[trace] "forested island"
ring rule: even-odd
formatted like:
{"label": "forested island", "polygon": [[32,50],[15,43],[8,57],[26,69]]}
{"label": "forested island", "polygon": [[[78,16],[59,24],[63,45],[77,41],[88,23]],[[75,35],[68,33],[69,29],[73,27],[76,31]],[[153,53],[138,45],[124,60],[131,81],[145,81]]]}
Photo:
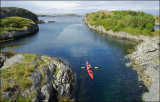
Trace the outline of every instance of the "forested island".
{"label": "forested island", "polygon": [[75,14],[59,14],[47,15],[39,14],[36,16],[41,17],[81,17],[79,15]]}
{"label": "forested island", "polygon": [[97,12],[89,13],[84,16],[88,19],[86,19],[86,22],[89,22],[91,26],[92,25],[99,26],[103,26],[107,31],[111,29],[115,32],[123,31],[134,35],[140,35],[138,34],[149,36],[154,36],[158,35],[158,30],[154,30],[155,19],[153,15],[142,12],[130,11],[114,11],[110,12],[106,11],[99,11]]}

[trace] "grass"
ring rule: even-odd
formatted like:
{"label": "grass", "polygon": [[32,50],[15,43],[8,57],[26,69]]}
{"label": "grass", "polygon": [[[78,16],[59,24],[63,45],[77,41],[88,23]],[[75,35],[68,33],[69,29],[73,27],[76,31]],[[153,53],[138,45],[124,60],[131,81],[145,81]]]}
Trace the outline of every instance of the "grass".
{"label": "grass", "polygon": [[[19,63],[9,68],[5,69],[1,69],[0,71],[2,80],[3,80],[3,86],[1,86],[1,90],[4,91],[8,88],[8,87],[13,88],[13,87],[15,84],[19,86],[19,89],[23,91],[29,88],[30,88],[31,84],[31,82],[28,78],[28,75],[29,77],[34,69],[35,69],[36,65],[32,63],[37,57],[38,59],[38,56],[31,54],[23,54],[24,57],[22,62]],[[30,93],[29,97],[25,97],[19,96],[17,98],[18,101],[24,100],[31,101],[31,100],[34,96],[34,92],[32,93],[31,91],[31,95]]]}
{"label": "grass", "polygon": [[[23,61],[18,63],[14,65],[9,68],[3,69],[0,70],[2,81],[3,79],[3,85],[1,87],[1,91],[0,94],[2,94],[1,92],[7,90],[8,90],[8,88],[16,90],[21,90],[21,92],[22,92],[30,88],[32,83],[28,78],[32,73],[35,69],[40,69],[48,65],[48,62],[46,61],[50,61],[50,57],[46,57],[44,56],[45,61],[41,60],[40,57],[40,56],[32,54],[21,54],[24,56]],[[35,92],[33,90],[28,97],[24,97],[20,95],[13,93],[16,98],[16,100],[22,102],[27,101],[27,102],[32,100],[35,96]],[[45,72],[43,71],[41,72],[42,78],[42,82],[41,80],[40,87],[42,88],[44,85],[46,80],[45,79]],[[57,75],[59,68],[56,68],[54,72],[54,75]],[[2,97],[1,99],[5,101],[7,100],[1,96]],[[15,88],[14,85],[18,85],[18,88]],[[32,63],[36,61],[38,63]],[[8,100],[6,101],[12,101],[10,100],[12,99]]]}
{"label": "grass", "polygon": [[71,98],[70,96],[66,97],[63,97],[59,99],[59,102],[69,102]]}
{"label": "grass", "polygon": [[3,19],[1,19],[1,20],[0,35],[4,35],[5,33],[2,31],[7,31],[22,30],[26,30],[24,29],[32,24],[36,24],[34,22],[26,18],[18,17],[7,17]]}
{"label": "grass", "polygon": [[17,45],[13,46],[6,47],[9,49],[14,49],[21,48],[21,46]]}
{"label": "grass", "polygon": [[53,75],[57,75],[60,69],[59,68],[55,68],[54,73],[53,71]]}

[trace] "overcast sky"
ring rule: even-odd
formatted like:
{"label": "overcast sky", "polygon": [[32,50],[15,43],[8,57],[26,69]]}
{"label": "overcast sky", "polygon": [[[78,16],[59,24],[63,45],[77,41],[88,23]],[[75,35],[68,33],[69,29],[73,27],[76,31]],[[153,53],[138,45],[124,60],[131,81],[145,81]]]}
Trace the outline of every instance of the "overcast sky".
{"label": "overcast sky", "polygon": [[159,1],[2,1],[1,4],[2,7],[10,7],[10,6],[14,7],[18,7],[27,9],[37,14],[64,14],[71,13],[80,14],[84,14],[88,12],[94,12],[100,10],[105,10],[109,11],[118,10],[129,10],[142,11],[153,14],[154,15],[158,15],[159,13]]}

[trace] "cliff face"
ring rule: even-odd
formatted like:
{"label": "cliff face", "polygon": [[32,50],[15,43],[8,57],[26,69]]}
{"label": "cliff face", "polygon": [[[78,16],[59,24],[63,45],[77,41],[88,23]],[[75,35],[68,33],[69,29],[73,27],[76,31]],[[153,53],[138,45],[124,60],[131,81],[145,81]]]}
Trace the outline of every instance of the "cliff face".
{"label": "cliff face", "polygon": [[28,10],[20,8],[14,7],[2,7],[1,10],[1,19],[3,19],[7,17],[16,16],[20,17],[27,18],[35,22],[36,23],[38,23],[38,19],[37,15]]}
{"label": "cliff face", "polygon": [[141,80],[143,80],[145,84],[149,89],[149,93],[145,94],[144,99],[146,101],[159,101],[159,70],[160,66],[159,65],[159,58],[160,46],[159,37],[154,37],[156,38],[152,38],[152,39],[138,45],[137,50],[131,54],[129,55],[128,55],[131,60],[130,64],[134,67],[137,71],[141,78]]}
{"label": "cliff face", "polygon": [[72,98],[72,92],[74,79],[74,75],[72,69],[68,67],[67,63],[63,60],[58,58],[53,58],[46,56],[37,55],[29,54],[16,54],[9,57],[4,57],[8,54],[2,53],[1,52],[1,57],[6,58],[3,60],[1,60],[1,64],[2,62],[3,64],[0,70],[1,74],[1,78],[0,79],[1,83],[1,87],[0,96],[2,101],[8,100],[13,101],[26,101],[39,102],[44,101],[42,102],[55,101],[70,101]]}

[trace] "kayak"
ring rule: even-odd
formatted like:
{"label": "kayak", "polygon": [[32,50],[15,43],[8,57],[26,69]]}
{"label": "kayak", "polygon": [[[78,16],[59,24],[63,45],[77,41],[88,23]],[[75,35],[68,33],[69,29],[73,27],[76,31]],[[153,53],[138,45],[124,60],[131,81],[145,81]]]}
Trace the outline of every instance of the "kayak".
{"label": "kayak", "polygon": [[89,64],[87,60],[86,61],[86,65],[87,71],[92,80],[93,80],[93,73],[92,69],[89,69]]}

